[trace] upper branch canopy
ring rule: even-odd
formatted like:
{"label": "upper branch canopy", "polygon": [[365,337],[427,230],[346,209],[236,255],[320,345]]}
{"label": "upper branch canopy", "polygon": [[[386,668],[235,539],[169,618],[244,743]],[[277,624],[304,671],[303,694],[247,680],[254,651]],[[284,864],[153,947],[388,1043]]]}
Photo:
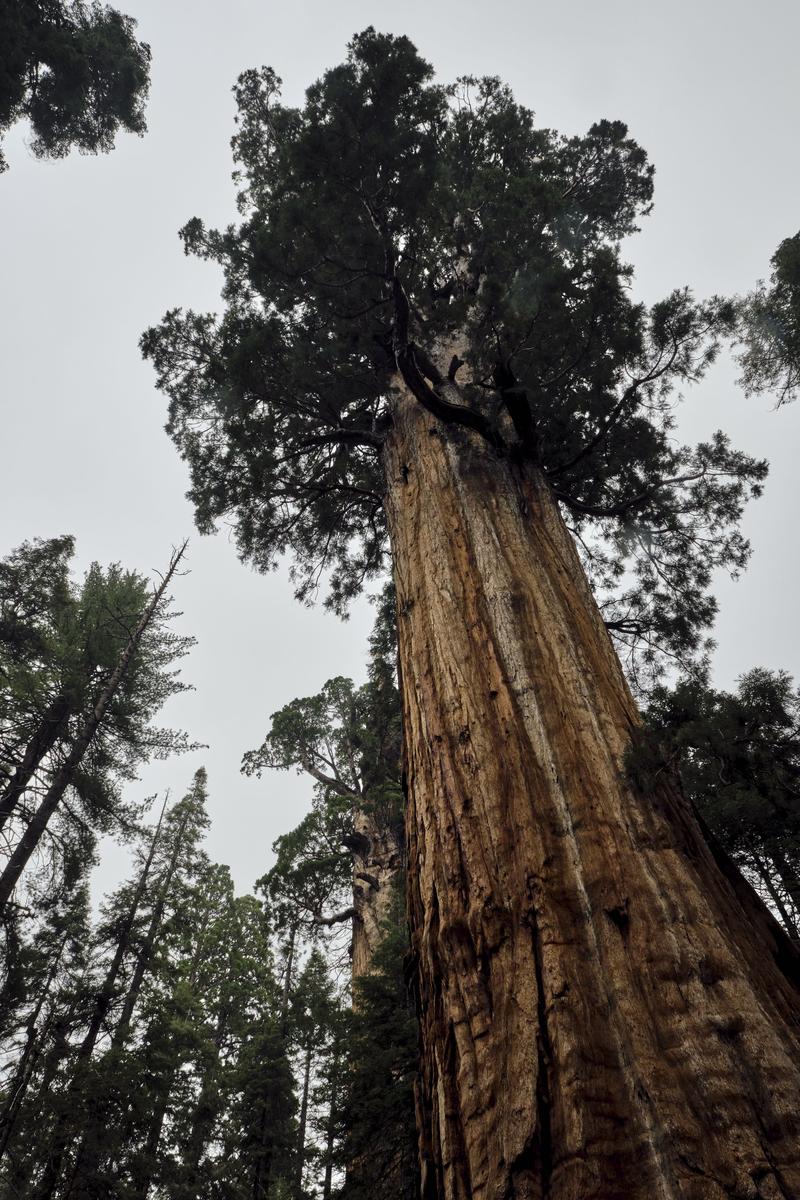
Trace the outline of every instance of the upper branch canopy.
{"label": "upper branch canopy", "polygon": [[[174,310],[142,339],[170,401],[169,431],[189,464],[199,525],[208,531],[219,518],[233,518],[242,554],[264,569],[290,551],[301,597],[312,596],[324,572],[330,576],[330,603],[339,610],[385,562],[380,449],[391,422],[390,399],[398,374],[438,421],[468,426],[502,456],[535,459],[552,480],[608,606],[610,628],[655,661],[656,647],[685,658],[697,650],[714,605],[705,593],[714,567],[741,568],[749,550],[735,528],[746,497],[758,491],[766,466],[732,449],[721,434],[695,449],[675,443],[673,405],[676,390],[698,381],[735,325],[735,307],[718,299],[701,304],[680,289],[649,310],[630,299],[631,269],[620,258],[619,245],[651,207],[653,169],[621,121],[599,121],[584,136],[566,137],[540,127],[499,80],[466,78],[442,87],[408,40],[368,30],[352,39],[346,61],[309,88],[302,109],[283,106],[272,70],[244,72],[236,87],[239,112],[234,140],[241,222],[219,233],[192,219],[182,232],[187,251],[218,262],[224,270],[224,312],[218,317]],[[442,341],[458,329],[466,334],[468,363],[440,362]]]}

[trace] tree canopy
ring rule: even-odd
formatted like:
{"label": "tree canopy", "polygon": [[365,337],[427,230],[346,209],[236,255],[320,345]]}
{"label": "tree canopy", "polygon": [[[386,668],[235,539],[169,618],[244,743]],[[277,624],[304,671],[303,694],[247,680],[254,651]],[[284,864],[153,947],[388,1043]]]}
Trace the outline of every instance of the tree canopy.
{"label": "tree canopy", "polygon": [[[0,135],[21,118],[29,120],[33,134],[31,147],[36,157],[61,158],[74,147],[84,153],[109,152],[119,127],[140,135],[146,130],[144,110],[149,84],[150,47],[135,38],[136,21],[107,5],[83,0],[0,0]],[[0,151],[0,172],[8,166]]]}
{"label": "tree canopy", "polygon": [[680,680],[674,688],[655,688],[645,713],[647,723],[644,737],[635,743],[630,759],[634,770],[651,773],[677,766],[685,788],[716,839],[740,868],[754,881],[794,937],[800,933],[800,694],[788,673],[756,668],[742,675],[734,693],[712,687],[703,674]]}
{"label": "tree canopy", "polygon": [[773,269],[769,286],[761,282],[745,300],[741,310],[741,337],[743,345],[740,362],[743,369],[742,382],[750,393],[775,393],[777,407],[796,399],[800,391],[800,232],[781,241],[771,260]]}
{"label": "tree canopy", "polygon": [[[619,247],[651,208],[654,170],[621,121],[601,120],[580,137],[543,129],[497,78],[464,78],[443,87],[407,38],[379,34],[371,27],[351,40],[347,59],[309,88],[302,109],[280,103],[280,81],[271,69],[244,72],[235,89],[239,112],[233,141],[241,223],[216,232],[194,217],[181,232],[187,252],[219,262],[225,274],[222,315],[173,310],[141,342],[170,401],[168,429],[190,467],[198,525],[207,532],[223,517],[235,524],[241,554],[265,570],[290,553],[299,597],[312,598],[325,579],[328,603],[339,611],[386,562],[381,447],[391,423],[391,395],[398,376],[441,422],[477,430],[501,455],[538,461],[557,494],[580,545],[610,629],[630,655],[652,668],[659,650],[684,658],[697,651],[716,606],[707,589],[715,568],[741,569],[750,549],[736,527],[744,501],[759,491],[767,466],[732,448],[722,432],[694,447],[675,440],[675,405],[681,388],[700,379],[735,323],[735,306],[718,298],[699,303],[683,288],[649,308],[631,298],[631,271]],[[454,356],[447,379],[432,360],[462,330],[471,382],[453,390],[461,365]]]}

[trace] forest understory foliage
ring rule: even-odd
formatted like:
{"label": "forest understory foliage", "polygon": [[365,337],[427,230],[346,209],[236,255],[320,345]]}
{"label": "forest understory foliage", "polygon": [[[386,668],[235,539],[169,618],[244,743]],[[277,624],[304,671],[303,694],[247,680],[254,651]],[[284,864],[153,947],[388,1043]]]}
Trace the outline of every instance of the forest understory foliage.
{"label": "forest understory foliage", "polygon": [[[698,300],[684,287],[649,307],[637,302],[621,246],[652,208],[653,168],[622,122],[601,120],[580,137],[541,128],[497,78],[464,78],[444,87],[408,40],[364,30],[294,109],[283,104],[273,70],[248,70],[238,79],[235,154],[240,223],[215,232],[193,217],[180,233],[186,250],[224,269],[221,312],[170,311],[141,341],[169,403],[168,431],[189,467],[198,528],[232,522],[243,558],[265,571],[289,554],[298,598],[344,614],[356,594],[381,584],[362,683],[340,676],[279,709],[241,767],[251,777],[294,769],[309,782],[308,813],[274,843],[272,864],[248,895],[236,895],[228,868],[206,854],[208,779],[199,768],[181,799],[136,797],[136,770],[150,759],[199,748],[186,734],[152,724],[164,702],[186,687],[177,668],[193,641],[177,633],[168,594],[184,560],[181,547],[156,585],[116,564],[73,577],[73,538],[34,538],[0,560],[0,922],[0,1195],[27,1200],[529,1200],[800,1197],[800,695],[788,673],[754,667],[725,692],[710,677],[714,572],[743,570],[751,550],[738,525],[768,470],[720,431],[696,446],[679,442],[677,404],[724,350],[734,350],[746,392],[792,402],[800,385],[800,233],[777,247],[771,277],[745,297]],[[110,149],[118,127],[142,134],[150,55],[129,18],[98,4],[34,3],[0,11],[0,130],[29,119],[37,155]],[[130,874],[96,906],[90,875],[105,835],[128,846]]]}

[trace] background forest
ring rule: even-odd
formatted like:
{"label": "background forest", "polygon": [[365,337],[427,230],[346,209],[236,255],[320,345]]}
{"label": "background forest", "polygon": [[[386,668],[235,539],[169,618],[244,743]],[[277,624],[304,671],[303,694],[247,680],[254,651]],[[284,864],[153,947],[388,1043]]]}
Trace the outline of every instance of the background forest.
{"label": "background forest", "polygon": [[[138,28],[97,35],[100,53],[129,52],[115,130],[84,121],[74,150],[56,121],[37,133],[35,107],[8,121],[0,182],[4,428],[9,446],[0,483],[0,873],[4,966],[0,1006],[0,1191],[24,1198],[350,1197],[417,1194],[413,1095],[418,1037],[407,986],[399,716],[392,592],[378,579],[347,621],[293,601],[287,563],[263,577],[242,566],[226,532],[180,547],[192,524],[185,469],[163,433],[164,404],[136,350],[139,334],[176,303],[219,309],[220,271],[185,256],[175,233],[197,211],[220,229],[235,216],[230,150],[234,81],[242,69],[269,61],[286,80],[287,103],[341,55],[355,28],[392,23],[362,3],[299,6],[290,14],[247,5],[131,5]],[[785,151],[797,108],[787,58],[800,26],[791,5],[772,4],[771,22],[721,3],[643,15],[634,4],[578,5],[562,15],[509,1],[486,10],[447,2],[431,12],[413,5],[402,26],[446,80],[466,72],[500,74],[543,123],[576,133],[603,116],[624,118],[657,167],[654,211],[629,249],[639,296],[648,301],[689,279],[698,295],[745,296],[774,270],[773,253],[797,229],[797,164]],[[681,438],[700,440],[722,423],[751,456],[772,463],[764,497],[747,508],[743,528],[756,553],[743,579],[714,578],[719,610],[706,667],[690,677],[669,673],[643,696],[650,730],[631,755],[631,774],[644,781],[674,762],[709,826],[795,939],[800,937],[800,673],[794,599],[799,564],[790,518],[800,502],[796,457],[798,408],[771,410],[781,386],[745,397],[732,355],[723,353],[701,385],[703,401],[678,423]],[[124,88],[141,89],[148,69],[147,133]]]}

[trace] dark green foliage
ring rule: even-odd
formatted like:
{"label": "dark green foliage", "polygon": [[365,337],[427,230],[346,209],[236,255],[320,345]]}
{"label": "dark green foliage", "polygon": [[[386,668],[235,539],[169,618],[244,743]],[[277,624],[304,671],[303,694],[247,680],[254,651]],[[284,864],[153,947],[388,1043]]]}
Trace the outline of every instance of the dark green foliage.
{"label": "dark green foliage", "polygon": [[778,406],[796,399],[800,389],[800,232],[781,242],[771,261],[773,269],[769,286],[761,283],[742,305],[740,332],[744,348],[739,360],[743,369],[742,382],[750,393],[770,392],[776,395]]}
{"label": "dark green foliage", "polygon": [[[8,779],[45,712],[60,695],[65,694],[65,712],[71,705],[71,698],[66,695],[67,680],[62,679],[60,667],[64,654],[63,627],[70,622],[75,605],[75,594],[70,582],[69,567],[74,551],[74,538],[64,537],[24,543],[0,562],[0,766],[0,780]],[[53,710],[54,725],[59,715]]]}
{"label": "dark green foliage", "polygon": [[295,769],[315,780],[312,809],[295,829],[275,840],[276,862],[258,885],[269,899],[277,919],[287,929],[304,927],[309,932],[331,916],[331,909],[343,908],[353,883],[351,853],[356,814],[366,816],[380,828],[389,831],[399,846],[403,837],[403,815],[399,765],[401,750],[400,704],[395,675],[395,648],[393,594],[390,588],[380,598],[376,623],[370,639],[369,680],[357,689],[351,680],[340,677],[328,681],[317,695],[294,700],[272,716],[270,730],[260,748],[244,755],[243,772],[260,775],[266,768]]}
{"label": "dark green foliage", "polygon": [[647,728],[631,752],[630,765],[634,776],[647,785],[659,771],[679,768],[686,791],[725,850],[765,892],[793,935],[800,935],[800,696],[787,673],[755,669],[741,677],[735,694],[712,689],[703,676],[683,680],[674,689],[656,688],[646,712]]}
{"label": "dark green foliage", "polygon": [[[209,862],[199,843],[205,830],[205,773],[200,771],[188,793],[166,817],[143,891],[142,867],[106,901],[94,930],[81,929],[82,961],[77,962],[60,926],[36,938],[28,957],[28,993],[10,1024],[17,1030],[3,1045],[9,1062],[0,1107],[0,1192],[15,1186],[27,1197],[46,1200],[141,1200],[154,1189],[169,1200],[248,1200],[291,1177],[295,1165],[296,1131],[290,1048],[280,1027],[281,992],[274,975],[269,923],[263,906],[252,896],[235,897],[228,869]],[[14,1106],[34,1011],[38,1042],[21,1105]],[[64,963],[42,989],[57,935]],[[295,1027],[309,1024],[309,1005],[297,1000]],[[65,969],[71,986],[59,983]]]}
{"label": "dark green foliage", "polygon": [[402,885],[399,879],[394,904],[381,942],[375,954],[372,972],[356,981],[355,1007],[351,1015],[347,1051],[348,1073],[344,1105],[340,1115],[342,1140],[339,1151],[342,1167],[348,1170],[341,1196],[346,1200],[410,1200],[418,1194],[418,1158],[414,1100],[418,1039],[417,1025],[406,982],[404,969],[408,946]]}
{"label": "dark green foliage", "polygon": [[401,748],[400,703],[396,680],[396,654],[393,589],[389,588],[380,596],[378,614],[370,640],[369,675],[367,683],[356,689],[351,679],[340,677],[328,681],[317,695],[295,700],[271,716],[271,727],[261,747],[244,755],[243,773],[260,775],[265,768],[292,769],[310,775],[316,784],[319,798],[338,797],[387,820],[399,814],[401,801],[398,774]]}
{"label": "dark green foliage", "polygon": [[[119,127],[140,135],[145,131],[144,107],[149,85],[150,48],[134,38],[135,20],[104,4],[82,0],[0,0],[0,135],[19,119],[29,119],[33,132],[32,151],[39,157],[60,158],[74,147],[85,153],[109,152]],[[0,152],[0,172],[7,166]]]}
{"label": "dark green foliage", "polygon": [[352,811],[350,803],[329,796],[324,802],[317,799],[310,813],[290,832],[279,837],[272,846],[278,858],[272,868],[257,884],[270,903],[281,929],[285,932],[303,926],[308,931],[317,926],[320,920],[342,906],[352,883],[351,861],[345,850],[344,840],[352,830]]}
{"label": "dark green foliage", "polygon": [[[303,109],[284,107],[273,71],[247,71],[237,83],[238,125],[234,141],[242,223],[217,233],[192,219],[182,232],[186,251],[218,262],[226,273],[221,317],[173,310],[141,342],[170,400],[168,430],[190,466],[198,525],[208,532],[220,518],[234,521],[242,554],[264,570],[290,552],[299,596],[309,600],[326,578],[329,603],[339,610],[386,561],[380,447],[391,424],[391,390],[399,372],[416,397],[443,423],[468,425],[489,441],[499,455],[538,460],[551,481],[582,548],[610,629],[628,655],[631,671],[653,672],[662,652],[685,659],[696,653],[716,605],[707,592],[714,568],[740,569],[749,550],[736,527],[746,497],[758,494],[766,466],[732,449],[722,433],[693,448],[675,442],[674,409],[679,390],[700,378],[735,323],[735,307],[718,299],[699,304],[684,288],[648,310],[630,298],[631,273],[618,248],[651,206],[653,170],[622,122],[601,120],[583,136],[565,137],[538,126],[497,79],[463,79],[448,88],[433,84],[431,69],[407,39],[366,30],[350,43],[347,60],[309,88]],[[458,404],[430,361],[438,340],[466,327],[473,382],[458,389]]]}
{"label": "dark green foliage", "polygon": [[[69,575],[74,542],[67,537],[25,543],[0,563],[0,824],[12,849],[25,831],[32,815],[96,705],[153,593],[148,580],[115,564],[105,569],[93,563],[80,584]],[[132,835],[139,808],[122,798],[122,787],[145,761],[191,748],[184,733],[156,727],[152,719],[168,698],[186,688],[175,665],[190,649],[194,640],[174,633],[169,599],[159,605],[88,747],[71,773],[68,790],[46,835],[54,855],[44,855],[41,888],[29,871],[27,886],[46,895],[81,862],[91,861],[97,833]]]}

